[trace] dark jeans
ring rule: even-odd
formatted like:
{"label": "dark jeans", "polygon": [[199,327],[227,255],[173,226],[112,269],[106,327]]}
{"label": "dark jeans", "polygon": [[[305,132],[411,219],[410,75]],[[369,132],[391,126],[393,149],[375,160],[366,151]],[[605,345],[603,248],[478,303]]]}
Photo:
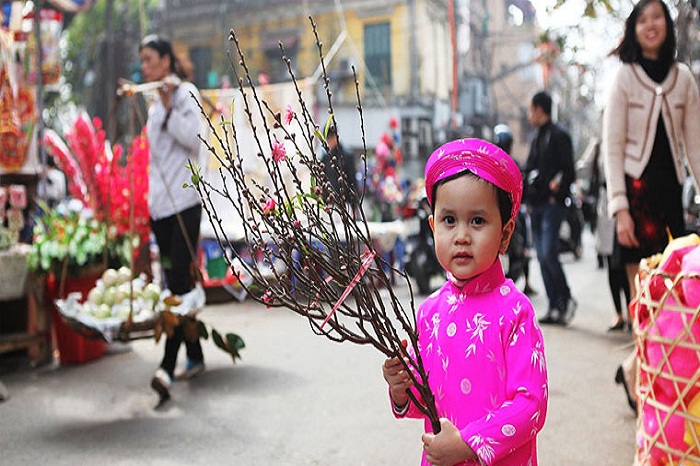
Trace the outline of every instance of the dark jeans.
{"label": "dark jeans", "polygon": [[[186,235],[185,235],[176,215],[157,220],[151,220],[151,227],[159,247],[162,268],[165,281],[164,285],[175,295],[185,294],[193,288],[193,282],[191,272],[193,266],[197,266],[194,261],[186,241],[189,241],[196,256],[202,211],[201,205],[197,205],[180,212],[180,214]],[[179,325],[175,329],[173,336],[166,339],[164,356],[160,366],[173,378],[178,353],[181,343],[185,341],[188,359],[199,361],[204,360],[200,341],[190,342],[184,340],[183,326]]]}
{"label": "dark jeans", "polygon": [[566,207],[556,203],[545,203],[532,206],[531,217],[531,222],[534,244],[541,270],[543,280],[549,302],[549,309],[565,309],[568,302],[571,297],[570,290],[562,266],[559,260],[558,248],[559,242],[559,232],[562,222],[566,215]]}

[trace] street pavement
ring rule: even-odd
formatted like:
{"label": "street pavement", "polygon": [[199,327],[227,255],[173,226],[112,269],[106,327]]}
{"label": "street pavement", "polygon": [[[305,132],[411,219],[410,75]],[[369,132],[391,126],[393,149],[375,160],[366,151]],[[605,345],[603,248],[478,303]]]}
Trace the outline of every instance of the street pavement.
{"label": "street pavement", "polygon": [[[332,342],[313,334],[304,318],[283,309],[270,310],[249,300],[205,306],[201,319],[223,332],[234,331],[243,337],[247,345],[236,365],[210,341],[203,342],[207,369],[193,380],[174,383],[171,400],[160,407],[148,383],[162,356],[162,345],[146,339],[112,347],[104,358],[82,365],[1,371],[0,380],[6,387],[10,397],[0,404],[0,466],[96,464],[123,465],[207,465],[215,463],[246,466],[265,465],[416,465],[420,463],[422,421],[394,419],[389,409],[386,385],[380,372],[384,357],[373,348]],[[580,306],[570,327],[548,326],[543,328],[550,381],[550,400],[546,423],[538,438],[539,465],[582,465],[615,466],[633,464],[636,419],[625,402],[622,388],[614,384],[615,369],[632,347],[632,336],[605,332],[614,315],[605,271],[596,267],[593,239],[587,231],[584,237],[584,255],[578,262],[570,254],[562,257],[572,290]],[[541,315],[547,304],[536,261],[532,263],[531,283],[540,293],[531,299]],[[408,300],[408,286],[399,288],[399,294]],[[184,365],[184,349],[179,362]]]}

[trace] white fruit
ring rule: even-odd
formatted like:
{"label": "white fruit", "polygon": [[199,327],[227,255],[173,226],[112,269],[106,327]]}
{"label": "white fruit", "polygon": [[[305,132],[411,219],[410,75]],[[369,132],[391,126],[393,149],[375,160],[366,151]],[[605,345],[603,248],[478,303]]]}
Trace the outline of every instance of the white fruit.
{"label": "white fruit", "polygon": [[154,301],[158,301],[160,297],[161,291],[160,287],[153,283],[149,283],[145,288],[143,293],[143,297],[150,300]]}
{"label": "white fruit", "polygon": [[109,305],[105,304],[101,304],[97,309],[95,313],[95,316],[99,318],[107,318],[111,317],[111,308]]}
{"label": "white fruit", "polygon": [[117,271],[118,275],[118,281],[117,279],[118,284],[127,283],[132,280],[131,279],[131,271],[128,267],[124,266]]}
{"label": "white fruit", "polygon": [[111,307],[115,302],[116,294],[117,289],[113,287],[109,287],[104,291],[103,298],[103,303]]}
{"label": "white fruit", "polygon": [[134,299],[138,299],[138,298],[142,297],[144,288],[142,282],[138,280],[134,280],[133,283],[133,293]]}
{"label": "white fruit", "polygon": [[124,290],[121,286],[117,288],[114,294],[114,304],[118,304],[128,300],[129,298],[129,294],[128,290]]}
{"label": "white fruit", "polygon": [[103,300],[103,296],[104,294],[103,289],[99,287],[96,287],[91,290],[90,291],[88,295],[88,302],[93,305],[97,305],[102,304]]}
{"label": "white fruit", "polygon": [[127,319],[129,314],[130,309],[128,304],[121,304],[116,306],[115,306],[112,313],[113,316],[119,318],[117,319],[123,320]]}
{"label": "white fruit", "polygon": [[107,269],[102,276],[102,280],[105,288],[108,288],[117,284],[118,278],[118,272],[113,269]]}

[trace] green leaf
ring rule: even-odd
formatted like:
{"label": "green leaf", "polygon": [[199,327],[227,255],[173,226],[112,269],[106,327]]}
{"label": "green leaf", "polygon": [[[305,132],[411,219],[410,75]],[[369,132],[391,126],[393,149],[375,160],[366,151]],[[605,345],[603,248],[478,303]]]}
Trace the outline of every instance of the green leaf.
{"label": "green leaf", "polygon": [[194,162],[191,160],[189,160],[187,165],[186,166],[191,172],[192,173],[191,180],[194,185],[198,185],[201,180],[201,174],[199,166]]}
{"label": "green leaf", "polygon": [[222,337],[218,331],[212,328],[211,331],[212,339],[216,346],[224,350],[225,351],[227,351],[227,349],[224,341]]}
{"label": "green leaf", "polygon": [[209,336],[209,334],[205,324],[201,321],[198,321],[198,333],[201,339],[208,340]]}
{"label": "green leaf", "polygon": [[291,202],[286,202],[284,206],[286,215],[290,217],[293,213],[293,199],[289,201]]}
{"label": "green leaf", "polygon": [[315,129],[314,133],[315,137],[319,139],[322,142],[326,142],[326,138],[321,133],[318,129]]}
{"label": "green leaf", "polygon": [[584,12],[584,16],[591,18],[595,18],[597,17],[597,13],[595,7],[592,2],[588,2],[585,8]]}
{"label": "green leaf", "polygon": [[233,333],[229,333],[225,335],[229,353],[232,357],[234,363],[237,359],[241,359],[240,352],[241,349],[245,348],[245,344],[243,340],[239,335]]}
{"label": "green leaf", "polygon": [[230,355],[234,363],[237,359],[241,359],[240,352],[245,346],[243,339],[238,334],[230,333],[226,334],[225,340],[218,331],[212,328],[211,333],[215,345]]}
{"label": "green leaf", "polygon": [[222,126],[222,127],[228,124],[228,125],[232,125],[232,121],[224,120],[220,122],[220,126]]}
{"label": "green leaf", "polygon": [[324,134],[324,139],[327,139],[328,132],[332,123],[334,115],[331,113],[329,116],[325,125],[324,131],[323,136]]}

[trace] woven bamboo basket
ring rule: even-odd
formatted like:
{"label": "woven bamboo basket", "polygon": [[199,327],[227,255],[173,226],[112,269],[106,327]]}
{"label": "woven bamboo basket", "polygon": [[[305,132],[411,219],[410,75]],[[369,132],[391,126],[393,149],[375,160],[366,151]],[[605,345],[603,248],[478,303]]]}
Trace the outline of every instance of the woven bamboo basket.
{"label": "woven bamboo basket", "polygon": [[144,320],[135,321],[116,318],[97,319],[83,311],[80,293],[72,293],[65,299],[56,300],[56,307],[63,322],[74,331],[89,339],[96,340],[103,340],[109,343],[116,341],[126,342],[141,339],[154,337],[158,326],[163,326],[164,313],[166,312],[178,319],[181,323],[189,319],[196,319],[197,314],[203,309],[206,299],[203,288],[199,284],[194,289],[172,302],[168,303],[169,292],[164,293],[162,301],[168,304],[167,309],[160,303],[157,311]]}
{"label": "woven bamboo basket", "polygon": [[637,446],[635,465],[700,465],[700,307],[688,307],[690,293],[700,293],[700,278],[698,274],[682,272],[674,276],[662,271],[642,269],[639,276],[639,291],[634,322],[634,335],[637,348],[638,368],[636,393],[638,400]]}

